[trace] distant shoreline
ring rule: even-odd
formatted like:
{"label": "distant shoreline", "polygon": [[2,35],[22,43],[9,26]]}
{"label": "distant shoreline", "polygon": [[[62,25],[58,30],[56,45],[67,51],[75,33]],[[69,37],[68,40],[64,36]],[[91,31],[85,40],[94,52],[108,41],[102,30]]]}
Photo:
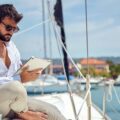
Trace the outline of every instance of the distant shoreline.
{"label": "distant shoreline", "polygon": [[[95,58],[99,59],[113,62],[115,64],[120,64],[120,57],[89,57],[91,58]],[[54,58],[52,59],[54,64],[55,62],[56,64],[59,63],[57,64],[61,63],[61,59],[59,58]],[[84,58],[72,58],[76,61],[74,62],[78,62],[82,59]],[[22,62],[25,63],[27,61],[24,59],[22,59]]]}

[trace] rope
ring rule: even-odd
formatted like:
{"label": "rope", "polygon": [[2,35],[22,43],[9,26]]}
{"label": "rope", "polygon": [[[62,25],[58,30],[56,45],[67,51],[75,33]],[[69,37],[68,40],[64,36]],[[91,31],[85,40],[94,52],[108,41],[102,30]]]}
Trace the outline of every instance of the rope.
{"label": "rope", "polygon": [[117,100],[120,105],[120,99],[116,90],[114,86],[114,80],[112,80],[109,85],[108,91],[107,100],[108,102],[112,101],[112,88],[114,92]]}
{"label": "rope", "polygon": [[[75,113],[75,116],[76,116],[76,108],[75,109],[74,101],[72,96],[72,90],[69,82],[68,82],[68,80],[67,80],[67,75],[65,70],[65,66],[64,66],[63,57],[60,50],[60,44],[59,44],[59,41],[57,41],[57,44],[59,49],[59,52],[62,57],[61,57],[62,64],[64,69],[63,70],[64,70],[64,74],[65,74],[65,80],[66,80],[68,87],[68,89],[72,103],[72,106],[73,106],[74,112]],[[76,118],[76,117],[75,117]],[[77,119],[76,120],[77,120]]]}
{"label": "rope", "polygon": [[77,115],[78,118],[79,116],[84,104],[85,103],[90,91],[90,88],[92,87],[89,87],[86,93],[81,106]]}
{"label": "rope", "polygon": [[114,81],[112,80],[111,79],[109,85],[108,89],[107,100],[108,102],[112,101],[112,92]]}
{"label": "rope", "polygon": [[41,26],[41,25],[46,23],[50,21],[50,19],[49,19],[45,20],[45,21],[32,26],[33,27],[26,28],[28,29],[23,30],[15,35],[15,37],[27,32],[39,26]]}
{"label": "rope", "polygon": [[[55,28],[55,23],[54,25],[52,21],[52,23],[53,27],[56,40],[58,48],[59,53],[61,57],[60,56],[62,63],[64,70],[63,68],[66,79],[68,87],[69,92],[72,105],[74,114],[75,116],[75,118],[77,118],[77,117],[76,114],[77,116],[76,111],[75,104],[73,99],[71,86],[70,85],[67,79],[67,77],[64,64],[62,57],[63,58],[62,54],[60,50],[60,40],[59,39],[56,31],[57,31]],[[48,6],[49,11],[50,19],[51,17],[51,12],[49,7]],[[49,6],[49,2],[48,0],[48,4]],[[77,120],[78,120],[78,119],[75,119]]]}
{"label": "rope", "polygon": [[[83,79],[87,81],[86,78],[83,75],[76,64],[75,63],[72,58],[71,56],[65,47],[59,36],[60,37],[55,27],[53,20],[54,21],[50,13],[50,17],[53,25],[54,31],[56,34],[62,47],[64,48],[64,49],[68,55],[72,63],[75,67]],[[78,119],[78,116],[80,113],[82,109],[85,102],[88,96],[89,93],[90,92],[90,85],[87,91],[85,97],[84,97],[83,102],[77,115],[76,119]],[[71,87],[69,86],[69,87]],[[69,84],[68,84],[69,85]]]}
{"label": "rope", "polygon": [[120,106],[120,99],[114,86],[113,89],[115,93],[117,100]]}
{"label": "rope", "polygon": [[[112,89],[114,91],[115,95],[119,105],[120,105],[120,99],[116,90],[114,86],[115,81],[113,80],[111,80],[109,84],[107,96],[107,101],[110,102],[113,100],[113,95],[112,97],[113,93],[112,95]],[[116,113],[120,116],[120,114],[113,106],[112,108],[112,104],[109,104],[109,107]]]}

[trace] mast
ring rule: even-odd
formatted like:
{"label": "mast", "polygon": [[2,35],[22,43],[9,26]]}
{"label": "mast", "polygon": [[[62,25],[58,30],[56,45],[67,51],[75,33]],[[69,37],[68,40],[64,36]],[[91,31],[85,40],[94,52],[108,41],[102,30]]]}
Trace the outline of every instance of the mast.
{"label": "mast", "polygon": [[[64,28],[63,12],[62,7],[62,1],[61,0],[57,0],[57,2],[54,9],[55,9],[54,15],[55,17],[55,19],[57,23],[60,28],[61,32],[61,39],[66,49],[67,47],[66,42],[66,38]],[[64,59],[63,57],[64,61],[63,59],[65,68],[66,76],[69,83],[69,67],[68,69],[69,66],[67,54],[63,47],[62,46],[63,55]]]}
{"label": "mast", "polygon": [[45,20],[45,6],[44,2],[46,1],[42,0],[42,14],[43,28],[43,39],[44,53],[44,58],[47,58],[47,54],[46,41],[46,31],[45,27],[46,27],[44,22]]}
{"label": "mast", "polygon": [[[51,32],[51,25],[49,20],[48,25],[48,30],[49,44],[49,56],[51,60],[52,58],[52,45]],[[48,20],[50,16],[49,13],[50,15],[49,10],[51,5],[50,2],[51,1],[47,1],[48,15]],[[49,75],[50,73],[52,76],[53,72],[53,61],[50,65]]]}
{"label": "mast", "polygon": [[[85,18],[86,22],[85,20],[86,24],[86,41],[87,55],[87,74],[88,72],[87,76],[86,81],[87,79],[86,84],[86,91],[88,91],[90,87],[90,82],[89,69],[89,50],[88,41],[89,43],[88,36],[88,20],[87,16],[88,18],[87,9],[87,0],[85,0]],[[88,120],[91,120],[91,92],[89,92],[87,99],[88,113]]]}

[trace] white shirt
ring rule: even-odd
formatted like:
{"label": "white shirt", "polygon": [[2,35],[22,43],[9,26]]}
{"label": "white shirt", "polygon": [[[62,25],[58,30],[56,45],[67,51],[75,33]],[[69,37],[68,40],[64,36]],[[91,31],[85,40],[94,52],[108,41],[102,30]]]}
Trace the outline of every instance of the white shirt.
{"label": "white shirt", "polygon": [[14,43],[11,41],[10,42],[6,44],[6,46],[8,53],[9,58],[11,62],[11,63],[8,69],[5,64],[1,58],[0,59],[0,84],[4,84],[10,82],[12,79],[13,81],[13,76],[16,71],[20,68],[20,66],[22,63],[20,59],[20,54]]}

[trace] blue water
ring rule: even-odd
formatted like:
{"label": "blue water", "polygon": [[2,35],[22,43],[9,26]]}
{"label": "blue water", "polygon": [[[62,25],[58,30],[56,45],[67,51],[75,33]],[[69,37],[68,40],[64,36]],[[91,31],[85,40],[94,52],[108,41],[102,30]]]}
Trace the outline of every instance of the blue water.
{"label": "blue water", "polygon": [[[107,95],[107,99],[109,98],[110,101],[106,100],[106,114],[113,120],[120,120],[120,104],[119,104],[114,91],[112,89],[112,99],[110,99],[111,98]],[[97,105],[102,111],[102,106],[103,96],[105,88],[104,86],[94,86],[94,89],[91,89],[92,101],[95,105]],[[45,87],[44,90],[45,93],[49,93],[53,92],[52,93],[57,91],[58,93],[67,91],[67,87],[65,86],[54,86],[50,87]],[[35,94],[34,94],[35,96],[37,92],[38,94],[42,92],[42,88],[38,87],[28,87],[27,90],[29,95],[33,95],[33,91]],[[119,92],[120,94],[120,88],[119,86],[115,86],[115,88],[119,97],[120,98]],[[72,86],[72,88],[73,90],[78,89],[74,86]],[[106,87],[106,91],[108,88],[109,87]]]}
{"label": "blue water", "polygon": [[[119,104],[116,96],[114,90],[112,90],[112,100],[111,97],[107,95],[106,106],[106,114],[113,120],[120,120],[120,104]],[[101,86],[100,86],[95,89],[90,90],[93,92],[91,92],[92,94],[92,99],[94,103],[95,104],[101,108],[102,110],[102,102],[104,90],[105,87]],[[115,86],[115,89],[119,98],[120,98],[120,87],[119,86]]]}

